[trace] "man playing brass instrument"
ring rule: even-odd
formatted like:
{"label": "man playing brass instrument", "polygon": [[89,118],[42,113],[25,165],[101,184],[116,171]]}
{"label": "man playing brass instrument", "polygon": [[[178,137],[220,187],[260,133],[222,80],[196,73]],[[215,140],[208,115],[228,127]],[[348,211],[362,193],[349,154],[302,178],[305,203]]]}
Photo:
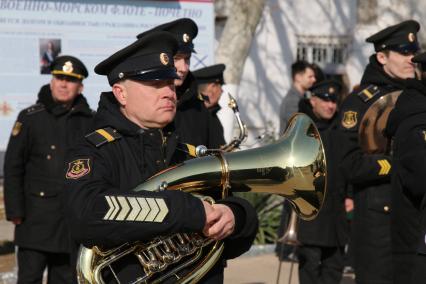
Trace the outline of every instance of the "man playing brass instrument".
{"label": "man playing brass instrument", "polygon": [[[255,210],[247,201],[233,197],[228,197],[211,204],[185,192],[170,190],[133,192],[134,188],[156,173],[183,159],[175,151],[178,140],[173,121],[176,111],[176,94],[173,80],[178,78],[173,60],[178,44],[175,38],[167,32],[154,32],[141,37],[137,41],[114,54],[96,66],[95,73],[107,76],[112,92],[102,93],[94,123],[95,131],[87,135],[85,139],[69,153],[68,168],[66,173],[68,197],[66,207],[73,237],[86,247],[98,246],[109,248],[126,243],[151,240],[157,237],[182,232],[199,232],[210,238],[217,240],[225,240],[225,249],[223,259],[235,257],[249,249],[257,231],[258,224]],[[129,265],[123,259],[110,265],[114,271],[106,270],[102,276],[107,283],[116,282],[114,278],[126,283],[135,279],[141,269],[135,265]],[[214,267],[201,279],[202,283],[223,283],[224,261],[218,261]]]}
{"label": "man playing brass instrument", "polygon": [[361,150],[359,135],[360,124],[370,106],[381,97],[395,91],[403,89],[405,79],[414,78],[415,72],[414,63],[410,61],[419,48],[416,35],[420,27],[416,21],[408,20],[385,29],[367,38],[367,42],[373,43],[376,53],[372,55],[363,75],[360,87],[361,91],[350,94],[342,104],[339,121],[337,128],[338,138],[341,143],[340,152],[340,167],[348,183],[353,184],[354,198],[354,212],[352,241],[354,256],[354,265],[357,283],[393,283],[392,274],[397,268],[392,268],[390,213],[394,209],[391,205],[391,194],[390,177],[392,161],[388,153],[366,153]]}

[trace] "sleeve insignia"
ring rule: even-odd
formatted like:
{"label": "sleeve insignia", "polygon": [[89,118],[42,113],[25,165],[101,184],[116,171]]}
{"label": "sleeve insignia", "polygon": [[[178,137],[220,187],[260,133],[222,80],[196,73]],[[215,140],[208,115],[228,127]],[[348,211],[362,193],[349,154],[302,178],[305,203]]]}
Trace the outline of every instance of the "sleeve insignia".
{"label": "sleeve insignia", "polygon": [[423,138],[425,141],[426,143],[426,131],[424,130],[422,131],[423,137]]}
{"label": "sleeve insignia", "polygon": [[163,198],[151,198],[137,197],[115,196],[104,196],[108,205],[108,210],[103,218],[104,220],[119,221],[133,221],[162,223],[168,214],[169,210],[165,201]]}
{"label": "sleeve insignia", "polygon": [[379,160],[377,161],[380,167],[380,169],[378,175],[385,175],[389,174],[391,168],[391,164],[385,159],[381,160]]}
{"label": "sleeve insignia", "polygon": [[22,123],[18,121],[16,121],[12,130],[12,136],[17,136],[20,132],[22,128]]}
{"label": "sleeve insignia", "polygon": [[351,111],[346,111],[343,116],[342,122],[342,126],[348,129],[353,127],[356,126],[357,122],[357,112]]}
{"label": "sleeve insignia", "polygon": [[86,175],[91,172],[90,163],[90,159],[78,159],[69,163],[68,169],[66,174],[66,178],[69,179],[78,179]]}

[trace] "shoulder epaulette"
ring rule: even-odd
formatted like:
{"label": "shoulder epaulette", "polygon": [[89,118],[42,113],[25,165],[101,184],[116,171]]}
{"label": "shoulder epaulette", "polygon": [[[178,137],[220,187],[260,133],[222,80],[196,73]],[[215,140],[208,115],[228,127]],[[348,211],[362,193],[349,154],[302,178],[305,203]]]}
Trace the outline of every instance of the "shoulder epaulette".
{"label": "shoulder epaulette", "polygon": [[371,99],[375,96],[380,93],[380,89],[375,85],[369,85],[358,93],[357,95],[365,102],[369,101]]}
{"label": "shoulder epaulette", "polygon": [[85,136],[86,139],[96,147],[99,147],[107,143],[112,142],[121,138],[121,134],[116,130],[110,127],[108,127],[104,128],[98,129],[91,133]]}
{"label": "shoulder epaulette", "polygon": [[38,104],[35,104],[29,107],[24,110],[26,115],[31,115],[39,112],[44,110],[45,108],[46,107],[42,104],[40,103],[36,103]]}
{"label": "shoulder epaulette", "polygon": [[190,155],[192,157],[197,157],[196,152],[196,147],[193,145],[185,143],[178,143],[176,147],[176,149],[180,151]]}

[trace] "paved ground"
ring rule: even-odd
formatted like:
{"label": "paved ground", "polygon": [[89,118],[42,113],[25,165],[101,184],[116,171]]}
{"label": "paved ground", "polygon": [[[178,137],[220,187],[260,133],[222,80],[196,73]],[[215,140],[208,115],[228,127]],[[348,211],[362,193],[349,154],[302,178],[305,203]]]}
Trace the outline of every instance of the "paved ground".
{"label": "paved ground", "polygon": [[[273,284],[277,283],[284,284],[297,284],[299,283],[297,271],[298,267],[297,263],[293,263],[293,267],[290,262],[281,262],[281,268],[279,282],[276,282],[280,264],[274,254],[269,253],[256,256],[244,256],[228,262],[228,267],[225,271],[225,283],[240,284]],[[354,284],[355,282],[352,275],[345,275],[341,283],[342,284]]]}

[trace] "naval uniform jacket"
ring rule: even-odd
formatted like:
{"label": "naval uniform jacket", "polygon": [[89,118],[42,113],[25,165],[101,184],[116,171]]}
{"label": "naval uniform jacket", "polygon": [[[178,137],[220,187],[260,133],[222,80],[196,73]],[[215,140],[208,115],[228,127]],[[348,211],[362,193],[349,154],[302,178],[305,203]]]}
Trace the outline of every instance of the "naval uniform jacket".
{"label": "naval uniform jacket", "polygon": [[[67,183],[67,199],[66,210],[73,237],[78,242],[88,247],[95,245],[114,246],[127,242],[151,240],[155,237],[180,232],[202,232],[206,218],[202,201],[188,193],[171,190],[155,192],[147,191],[133,192],[134,188],[156,173],[179,161],[181,155],[174,153],[179,138],[171,124],[167,128],[143,130],[123,116],[112,92],[102,94],[95,120],[95,131],[90,134],[77,146],[69,152],[68,170],[65,176]],[[231,197],[217,201],[228,205],[235,215],[236,225],[234,232],[229,238],[230,245],[225,244],[225,258],[235,257],[249,249],[257,231],[257,220],[255,210],[247,201],[238,198]],[[148,215],[140,218],[134,216],[135,200],[145,208],[157,208],[148,210]],[[219,274],[223,269],[223,262],[217,264]],[[128,277],[127,272],[123,270],[124,277]],[[127,205],[131,210],[122,209]]]}
{"label": "naval uniform jacket", "polygon": [[336,117],[334,117],[328,121],[321,120],[316,117],[313,112],[309,100],[304,99],[299,102],[299,111],[308,115],[314,122],[319,131],[324,148],[326,157],[327,171],[327,185],[324,203],[315,219],[311,221],[306,221],[299,219],[299,223],[298,240],[304,245],[308,245],[324,247],[342,247],[347,244],[348,236],[348,224],[346,219],[346,215],[344,203],[345,197],[345,187],[339,183],[337,164],[337,158],[334,150],[339,146],[339,142],[333,139],[331,128],[332,128]]}
{"label": "naval uniform jacket", "polygon": [[391,156],[382,153],[372,154],[364,153],[359,145],[358,132],[361,122],[368,108],[380,97],[394,91],[403,90],[403,82],[393,79],[386,74],[374,55],[372,55],[361,80],[360,91],[349,94],[342,105],[336,129],[337,137],[340,146],[338,147],[340,164],[340,169],[349,184],[353,185],[354,202],[355,206],[354,211],[353,230],[352,238],[354,249],[355,268],[359,281],[367,281],[367,283],[375,283],[375,281],[383,281],[383,283],[390,283],[392,277],[391,264],[391,244],[390,229],[391,191],[390,179],[391,169]]}
{"label": "naval uniform jacket", "polygon": [[393,139],[393,153],[392,198],[393,209],[391,213],[392,227],[392,245],[394,257],[403,256],[402,260],[396,259],[394,267],[398,272],[395,276],[395,283],[414,283],[408,281],[412,274],[416,253],[419,252],[426,255],[425,237],[426,233],[426,206],[424,197],[426,180],[426,86],[423,82],[416,79],[407,79],[406,87],[399,97],[394,108],[390,114],[385,132]]}
{"label": "naval uniform jacket", "polygon": [[80,94],[76,99],[71,109],[67,109],[53,101],[49,85],[45,85],[39,92],[38,103],[20,112],[12,132],[6,152],[4,170],[4,193],[7,219],[23,218],[22,224],[15,226],[15,244],[21,247],[51,252],[69,252],[69,234],[65,224],[62,209],[61,200],[64,190],[64,183],[63,174],[66,149],[71,146],[89,129],[93,115],[84,97]]}
{"label": "naval uniform jacket", "polygon": [[179,134],[181,142],[190,144],[194,146],[203,145],[210,149],[216,149],[225,144],[223,133],[219,130],[215,124],[216,123],[208,110],[205,106],[202,97],[198,95],[197,88],[197,83],[191,72],[189,73],[186,78],[182,86],[178,87],[176,91],[178,98],[177,112],[175,119],[177,131]]}

